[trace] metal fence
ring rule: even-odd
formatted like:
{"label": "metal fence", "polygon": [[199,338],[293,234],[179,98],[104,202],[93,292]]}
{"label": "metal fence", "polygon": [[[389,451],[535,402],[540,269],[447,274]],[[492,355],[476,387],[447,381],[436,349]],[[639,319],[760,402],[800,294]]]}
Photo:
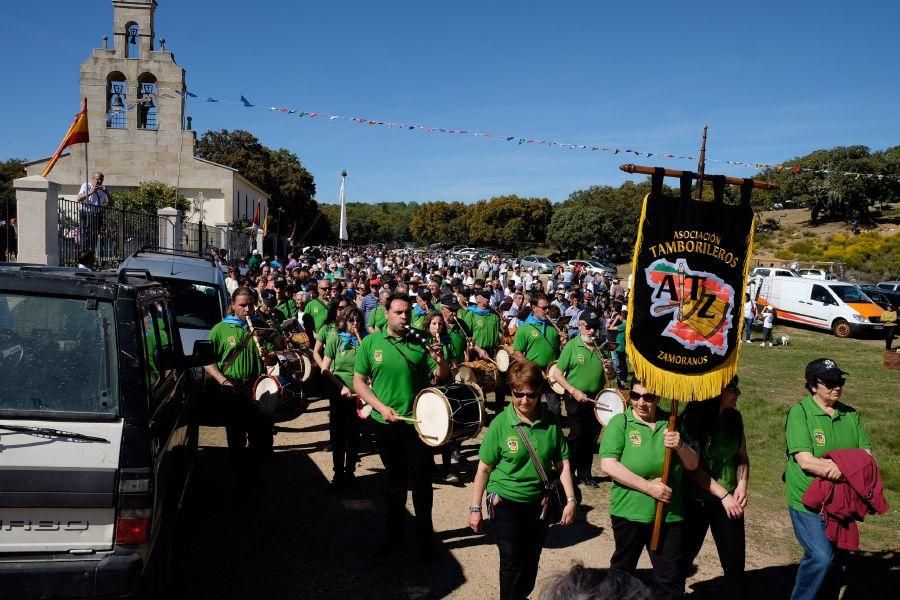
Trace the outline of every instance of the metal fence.
{"label": "metal fence", "polygon": [[252,237],[229,226],[218,227],[195,223],[181,223],[177,218],[147,213],[132,212],[109,206],[100,207],[88,206],[73,200],[59,199],[58,231],[61,266],[76,266],[80,252],[92,249],[95,253],[95,266],[100,269],[114,268],[127,257],[146,246],[203,254],[213,247],[227,250],[228,256],[236,258],[247,254],[251,248]]}

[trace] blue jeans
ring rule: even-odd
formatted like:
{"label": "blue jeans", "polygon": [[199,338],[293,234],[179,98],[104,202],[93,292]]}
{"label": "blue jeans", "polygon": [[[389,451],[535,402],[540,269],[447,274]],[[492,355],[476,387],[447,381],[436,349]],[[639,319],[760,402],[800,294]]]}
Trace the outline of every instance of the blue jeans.
{"label": "blue jeans", "polygon": [[754,317],[749,317],[744,319],[744,340],[748,341],[751,339],[752,329],[754,321]]}
{"label": "blue jeans", "polygon": [[[839,589],[839,581],[830,581],[825,585],[829,575],[833,577],[840,574],[841,567],[834,565],[834,547],[825,535],[825,524],[820,515],[789,508],[789,512],[795,534],[805,553],[800,562],[790,600],[812,600],[819,597],[819,593],[825,587],[829,588],[833,587],[835,592]],[[827,593],[823,597],[830,597]]]}

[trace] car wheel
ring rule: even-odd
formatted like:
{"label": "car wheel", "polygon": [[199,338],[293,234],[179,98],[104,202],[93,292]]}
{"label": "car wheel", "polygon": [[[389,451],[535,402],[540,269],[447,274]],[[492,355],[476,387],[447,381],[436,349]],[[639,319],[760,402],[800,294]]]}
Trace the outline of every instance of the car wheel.
{"label": "car wheel", "polygon": [[846,320],[842,319],[836,319],[832,324],[832,333],[836,336],[840,338],[846,338],[850,337],[851,333],[851,329],[849,324]]}

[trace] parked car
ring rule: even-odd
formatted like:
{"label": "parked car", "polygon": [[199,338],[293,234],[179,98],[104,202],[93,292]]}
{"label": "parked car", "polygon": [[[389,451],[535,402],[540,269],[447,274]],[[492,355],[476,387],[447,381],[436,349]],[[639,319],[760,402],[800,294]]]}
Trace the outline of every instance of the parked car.
{"label": "parked car", "polygon": [[573,268],[576,264],[580,264],[584,270],[594,275],[599,275],[604,273],[609,277],[615,277],[617,272],[614,267],[607,266],[595,260],[577,260],[570,260],[565,263]]}
{"label": "parked car", "polygon": [[885,281],[877,284],[877,287],[880,288],[885,289],[889,291],[900,291],[900,281]]}
{"label": "parked car", "polygon": [[527,255],[521,259],[520,263],[521,269],[527,269],[532,268],[538,273],[553,273],[556,264],[546,256],[536,255]]}
{"label": "parked car", "polygon": [[893,291],[876,286],[870,285],[864,285],[859,287],[870,299],[885,310],[888,306],[900,307],[900,291]]}
{"label": "parked car", "polygon": [[771,305],[776,311],[778,319],[793,323],[829,330],[838,337],[848,337],[857,333],[880,332],[883,328],[880,321],[882,309],[871,301],[855,284],[838,281],[818,281],[804,278],[776,276],[765,280],[759,291],[757,302],[762,305]]}
{"label": "parked car", "polygon": [[173,572],[186,558],[178,556],[185,543],[178,540],[180,505],[188,487],[199,435],[192,418],[194,396],[186,370],[214,362],[212,342],[197,343],[193,355],[185,357],[176,331],[175,312],[170,294],[145,271],[136,276],[132,271],[92,273],[82,269],[0,264],[0,495],[0,598],[77,598],[150,596],[173,597]]}
{"label": "parked car", "polygon": [[828,280],[829,277],[826,271],[821,269],[798,269],[797,274],[801,277],[811,279],[824,280]]}
{"label": "parked car", "polygon": [[800,277],[796,272],[789,269],[769,267],[756,267],[751,273],[751,278],[762,277],[770,277],[774,276],[787,277]]}
{"label": "parked car", "polygon": [[174,300],[175,314],[182,345],[186,352],[192,352],[196,340],[208,340],[210,329],[223,319],[230,304],[222,271],[215,266],[211,258],[156,248],[145,248],[133,254],[120,264],[120,270],[131,270],[136,269],[149,271],[153,279],[166,286]]}

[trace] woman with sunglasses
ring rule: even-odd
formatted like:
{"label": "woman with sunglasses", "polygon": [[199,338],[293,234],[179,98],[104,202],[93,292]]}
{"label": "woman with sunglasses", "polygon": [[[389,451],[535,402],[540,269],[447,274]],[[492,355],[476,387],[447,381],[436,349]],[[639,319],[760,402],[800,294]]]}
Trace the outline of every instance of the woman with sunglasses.
{"label": "woman with sunglasses", "polygon": [[[431,338],[433,346],[442,353],[450,368],[452,373],[456,373],[459,364],[464,361],[465,346],[460,347],[454,344],[453,338],[449,335],[446,323],[443,314],[431,309],[423,319],[423,327]],[[451,471],[451,457],[454,452],[460,452],[461,442],[455,442],[440,446],[442,461],[441,471],[443,482],[450,484],[456,484],[460,482],[459,476]]]}
{"label": "woman with sunglasses", "polygon": [[839,589],[841,568],[835,564],[835,547],[826,535],[823,518],[803,506],[802,497],[816,477],[837,481],[844,477],[835,462],[821,456],[832,450],[859,448],[870,454],[871,443],[857,411],[840,401],[846,375],[833,360],[823,358],[810,362],[805,369],[806,387],[810,394],[790,409],[785,428],[788,455],[785,476],[789,513],[796,537],[805,551],[800,562],[791,598],[795,600],[813,599],[825,588],[835,591]]}
{"label": "woman with sunglasses", "polygon": [[685,575],[702,547],[707,532],[711,527],[724,576],[724,586],[720,596],[735,600],[746,598],[744,510],[748,502],[749,463],[741,414],[737,409],[737,401],[740,394],[739,380],[736,375],[717,397],[701,402],[690,403],[682,418],[689,429],[691,439],[697,440],[700,451],[700,466],[690,474],[685,483],[685,514],[683,558],[683,571]]}
{"label": "woman with sunglasses", "polygon": [[521,436],[526,435],[546,473],[552,468],[557,469],[568,499],[559,524],[568,525],[573,521],[577,502],[569,462],[568,444],[557,415],[549,411],[539,400],[544,380],[542,369],[528,361],[515,362],[508,372],[508,382],[512,397],[510,404],[492,421],[482,441],[479,452],[479,463],[474,481],[472,502],[469,508],[469,525],[476,533],[481,531],[483,495],[487,491],[486,505],[495,532],[500,559],[499,567],[500,599],[505,600],[526,598],[534,588],[540,556],[549,524],[543,517],[545,512],[544,485]]}
{"label": "woman with sunglasses", "polygon": [[[600,446],[601,468],[614,480],[610,501],[610,509],[615,545],[610,567],[633,574],[644,547],[648,547],[649,557],[653,567],[654,599],[680,598],[685,590],[681,562],[684,512],[681,490],[682,469],[693,470],[698,466],[698,455],[683,439],[680,431],[667,431],[668,413],[658,407],[658,396],[650,392],[637,380],[633,378],[629,395],[632,407],[613,417],[604,429]],[[658,550],[649,550],[657,500],[666,504],[665,517]],[[666,449],[673,449],[673,454],[669,480],[671,487],[660,482]]]}

